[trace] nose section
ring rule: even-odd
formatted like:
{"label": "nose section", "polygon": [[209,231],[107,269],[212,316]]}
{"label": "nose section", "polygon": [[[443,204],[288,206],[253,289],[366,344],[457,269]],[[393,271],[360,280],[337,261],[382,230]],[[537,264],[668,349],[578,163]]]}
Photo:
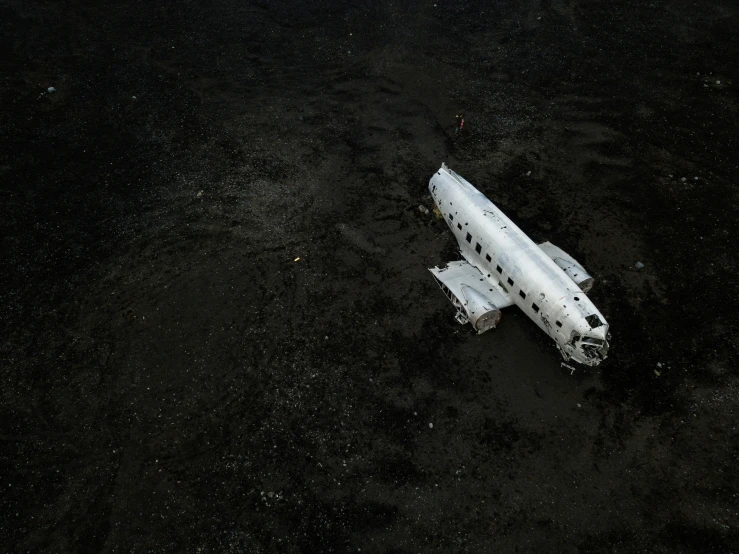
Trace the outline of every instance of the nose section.
{"label": "nose section", "polygon": [[606,359],[609,349],[609,345],[605,337],[602,338],[591,335],[583,337],[578,347],[589,365],[597,365]]}
{"label": "nose section", "polygon": [[586,334],[586,335],[598,340],[607,341],[608,333],[608,325],[604,325],[596,329],[593,329]]}

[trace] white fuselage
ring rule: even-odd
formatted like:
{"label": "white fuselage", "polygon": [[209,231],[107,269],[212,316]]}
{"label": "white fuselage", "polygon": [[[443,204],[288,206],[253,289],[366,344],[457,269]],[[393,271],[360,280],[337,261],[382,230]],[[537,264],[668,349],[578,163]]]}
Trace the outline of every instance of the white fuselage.
{"label": "white fuselage", "polygon": [[578,285],[536,244],[488,199],[466,180],[443,165],[430,180],[429,189],[439,210],[452,231],[467,262],[478,269],[491,285],[504,290],[510,301],[514,303],[556,342],[564,357],[588,365],[596,365],[605,359],[608,347],[608,326],[605,319]]}

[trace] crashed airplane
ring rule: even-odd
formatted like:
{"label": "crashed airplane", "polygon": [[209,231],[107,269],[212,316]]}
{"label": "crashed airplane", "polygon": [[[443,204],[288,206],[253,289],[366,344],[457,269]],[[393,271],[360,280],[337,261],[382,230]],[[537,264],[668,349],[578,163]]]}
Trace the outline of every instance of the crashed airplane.
{"label": "crashed airplane", "polygon": [[429,269],[442,290],[457,309],[456,319],[460,324],[470,323],[480,333],[496,327],[502,318],[501,309],[515,304],[554,340],[565,361],[572,360],[588,366],[596,366],[606,359],[608,351],[609,327],[603,316],[586,295],[595,281],[576,260],[548,241],[537,245],[491,202],[469,182],[443,164],[430,180],[429,189],[438,208],[457,240],[463,260],[451,262],[442,268],[436,267]]}

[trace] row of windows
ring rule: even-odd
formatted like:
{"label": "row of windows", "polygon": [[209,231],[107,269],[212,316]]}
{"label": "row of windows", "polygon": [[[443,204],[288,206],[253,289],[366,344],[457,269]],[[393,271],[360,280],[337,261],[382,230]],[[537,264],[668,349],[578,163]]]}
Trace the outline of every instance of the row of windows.
{"label": "row of windows", "polygon": [[[476,242],[475,250],[480,255],[482,247],[479,242]],[[535,313],[539,313],[540,309],[536,303],[532,303],[532,308]],[[523,290],[519,289],[519,296],[524,299],[528,296]],[[466,237],[466,241],[471,244],[472,235],[467,231]],[[514,286],[514,280],[508,276],[507,281],[510,286]],[[500,265],[496,265],[496,271],[502,275],[502,269]],[[486,253],[485,258],[489,262],[493,261],[490,255]],[[558,327],[562,327],[562,324],[558,321],[554,322]],[[462,224],[457,223],[458,230],[462,230]],[[453,221],[453,216],[450,212],[449,219]]]}
{"label": "row of windows", "polygon": [[[481,254],[481,250],[482,248],[479,242],[476,242],[475,250],[479,254]],[[467,242],[471,244],[472,235],[468,232],[466,235]],[[524,300],[527,295],[523,290],[519,290],[519,294]],[[508,277],[507,281],[509,285],[513,286],[514,282],[512,278]],[[486,253],[485,257],[488,262],[492,262],[492,259],[490,255]],[[502,269],[499,264],[496,267],[497,272],[502,275]],[[533,304],[534,309],[538,314],[539,308],[535,304]],[[458,227],[461,231],[462,226],[458,223]],[[452,219],[451,213],[449,218]]]}

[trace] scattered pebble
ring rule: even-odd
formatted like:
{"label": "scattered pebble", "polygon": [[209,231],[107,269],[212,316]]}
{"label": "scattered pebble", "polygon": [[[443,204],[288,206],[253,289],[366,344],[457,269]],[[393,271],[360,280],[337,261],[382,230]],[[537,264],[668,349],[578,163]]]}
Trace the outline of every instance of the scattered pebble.
{"label": "scattered pebble", "polygon": [[296,257],[294,260],[294,262],[296,262],[300,260],[300,257]]}
{"label": "scattered pebble", "polygon": [[579,403],[577,403],[577,407],[580,408],[583,406]]}
{"label": "scattered pebble", "polygon": [[50,87],[46,90],[48,90],[48,93],[55,93],[56,91],[57,90],[53,87]]}
{"label": "scattered pebble", "polygon": [[662,367],[662,363],[661,362],[657,362],[657,364],[656,364],[658,368],[661,368]]}
{"label": "scattered pebble", "polygon": [[526,174],[527,177],[531,175],[532,171],[530,169]]}
{"label": "scattered pebble", "polygon": [[429,423],[429,428],[432,429],[433,429],[433,423]]}
{"label": "scattered pebble", "polygon": [[196,195],[197,198],[201,198],[203,195],[204,191],[202,190],[200,190]]}
{"label": "scattered pebble", "polygon": [[657,377],[658,377],[662,374],[660,372],[655,369],[654,372]]}
{"label": "scattered pebble", "polygon": [[720,85],[721,83],[720,79],[719,81],[718,79],[716,82],[717,85]]}
{"label": "scattered pebble", "polygon": [[644,268],[645,266],[642,262],[638,261],[637,260],[634,267],[638,270],[640,270]]}

